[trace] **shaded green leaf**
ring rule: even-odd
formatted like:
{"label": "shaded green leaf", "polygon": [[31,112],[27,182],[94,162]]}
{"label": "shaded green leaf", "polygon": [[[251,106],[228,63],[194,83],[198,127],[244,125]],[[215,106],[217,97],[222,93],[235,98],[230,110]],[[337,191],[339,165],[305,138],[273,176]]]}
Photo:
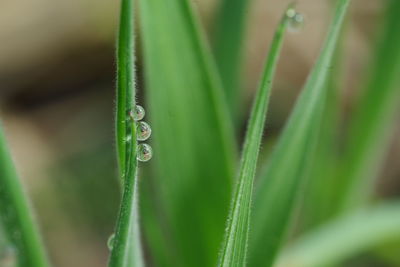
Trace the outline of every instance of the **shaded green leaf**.
{"label": "shaded green leaf", "polygon": [[220,73],[229,107],[233,118],[238,118],[238,114],[241,110],[240,99],[241,96],[240,89],[241,82],[240,75],[243,45],[247,14],[248,14],[249,0],[222,0],[219,7],[215,20],[215,32],[213,33],[214,41],[214,51],[218,69]]}
{"label": "shaded green leaf", "polygon": [[233,165],[236,155],[232,128],[220,81],[208,50],[204,43],[197,21],[187,0],[141,0],[140,5],[140,13],[144,56],[146,93],[153,130],[155,175],[153,192],[159,196],[163,216],[156,223],[166,228],[171,238],[166,242],[158,242],[157,238],[150,240],[150,247],[162,244],[170,244],[164,249],[176,259],[171,265],[178,266],[211,266],[216,264],[219,244],[223,238],[225,219],[227,217],[232,185]]}
{"label": "shaded green leaf", "polygon": [[387,0],[387,9],[382,33],[377,50],[367,86],[356,109],[354,117],[350,122],[351,126],[345,154],[342,159],[344,165],[339,177],[341,183],[335,196],[339,205],[339,209],[345,210],[362,205],[370,196],[381,165],[386,154],[392,132],[395,126],[394,122],[399,110],[400,102],[400,21],[398,17],[400,10],[400,1],[394,0]]}

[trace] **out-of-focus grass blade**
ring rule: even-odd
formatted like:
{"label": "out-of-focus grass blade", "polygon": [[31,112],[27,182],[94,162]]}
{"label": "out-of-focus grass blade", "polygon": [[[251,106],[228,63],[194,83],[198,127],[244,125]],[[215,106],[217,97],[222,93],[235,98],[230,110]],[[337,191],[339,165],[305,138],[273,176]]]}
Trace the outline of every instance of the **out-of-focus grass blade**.
{"label": "out-of-focus grass blade", "polygon": [[370,195],[374,184],[374,178],[376,178],[390,140],[391,133],[395,125],[394,118],[398,114],[400,103],[400,23],[399,15],[400,13],[400,1],[396,0],[387,0],[387,10],[383,27],[383,36],[379,39],[379,43],[377,51],[367,87],[356,110],[354,119],[351,122],[351,128],[346,150],[347,152],[343,158],[343,170],[339,178],[342,183],[336,196],[342,209],[347,209],[361,205],[365,202]]}
{"label": "out-of-focus grass blade", "polygon": [[219,244],[222,240],[232,187],[233,165],[236,155],[233,132],[220,81],[215,67],[212,63],[209,52],[205,46],[197,23],[187,0],[140,0],[140,12],[144,57],[146,91],[153,133],[156,190],[159,190],[160,202],[165,212],[164,223],[173,239],[168,240],[169,255],[176,255],[177,260],[173,265],[194,266],[211,266],[216,264]]}
{"label": "out-of-focus grass blade", "polygon": [[[335,172],[338,162],[338,152],[336,143],[338,135],[339,118],[340,110],[339,112],[340,105],[339,101],[341,84],[340,65],[343,48],[343,38],[340,38],[334,55],[332,71],[327,78],[327,100],[322,115],[323,116],[320,133],[318,139],[313,166],[310,172],[310,178],[307,184],[304,199],[304,205],[301,212],[302,222],[301,231],[314,227],[328,218],[331,213],[334,193],[335,183]],[[343,36],[344,30],[342,30],[341,36]]]}
{"label": "out-of-focus grass blade", "polygon": [[240,74],[243,44],[247,14],[249,4],[250,0],[222,0],[215,19],[216,22],[214,36],[214,49],[217,66],[219,70],[224,87],[225,93],[230,110],[231,113],[234,119],[237,118],[238,112],[240,110],[240,87],[241,83]]}
{"label": "out-of-focus grass blade", "polygon": [[385,242],[400,239],[400,202],[383,204],[354,214],[339,218],[305,235],[295,242],[283,253],[278,261],[277,267],[303,267],[330,266],[358,253],[374,247]]}
{"label": "out-of-focus grass blade", "polygon": [[30,210],[28,201],[24,195],[24,191],[19,180],[10,155],[8,151],[6,142],[0,124],[0,223],[3,225],[5,234],[12,246],[9,250],[14,251],[18,266],[47,267],[48,263],[38,231]]}
{"label": "out-of-focus grass blade", "polygon": [[289,12],[294,12],[291,5],[285,13],[278,27],[272,42],[268,58],[266,62],[262,79],[260,86],[255,97],[248,125],[247,132],[243,149],[238,181],[233,198],[224,242],[219,265],[224,267],[233,266],[245,266],[247,248],[249,225],[253,184],[258,156],[268,107],[273,78],[283,41],[284,34],[290,18],[287,14]]}
{"label": "out-of-focus grass blade", "polygon": [[275,150],[270,159],[266,173],[262,177],[255,194],[254,207],[255,205],[249,251],[249,266],[271,266],[282,241],[295,205],[295,201],[308,170],[308,166],[312,161],[319,130],[321,126],[321,115],[326,98],[326,80],[331,64],[338,37],[347,8],[350,0],[338,0],[334,18],[321,54],[309,77],[284,130]]}
{"label": "out-of-focus grass blade", "polygon": [[121,7],[119,34],[117,44],[117,96],[116,129],[117,157],[119,164],[121,178],[123,185],[123,193],[120,210],[117,220],[115,235],[112,246],[109,262],[109,267],[134,267],[143,266],[138,219],[137,161],[136,157],[137,151],[136,130],[135,123],[129,115],[130,111],[134,110],[135,106],[135,86],[134,41],[134,16],[132,0],[121,0]]}
{"label": "out-of-focus grass blade", "polygon": [[[171,244],[167,236],[168,234],[163,226],[164,221],[160,221],[162,217],[160,210],[160,206],[158,202],[158,197],[154,192],[153,176],[143,174],[144,179],[141,183],[140,192],[140,216],[143,227],[143,236],[145,245],[149,244],[149,249],[147,250],[150,266],[177,266],[174,261],[176,255],[171,253],[171,249],[167,249]],[[146,246],[144,246],[144,250],[146,250]]]}

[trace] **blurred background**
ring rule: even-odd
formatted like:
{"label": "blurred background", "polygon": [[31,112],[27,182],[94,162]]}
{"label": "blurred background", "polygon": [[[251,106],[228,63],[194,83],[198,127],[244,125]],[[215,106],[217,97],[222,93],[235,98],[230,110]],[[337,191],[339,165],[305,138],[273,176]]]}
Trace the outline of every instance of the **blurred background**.
{"label": "blurred background", "polygon": [[[51,258],[55,266],[106,266],[108,254],[106,242],[113,229],[119,202],[119,187],[117,178],[114,143],[114,97],[115,70],[114,47],[119,11],[119,1],[93,0],[79,0],[59,1],[49,0],[23,1],[1,0],[0,8],[0,114],[17,168],[32,201]],[[284,124],[287,116],[318,54],[331,17],[331,0],[299,0],[297,9],[305,15],[305,24],[301,32],[288,35],[283,49],[271,102],[266,139],[267,144],[273,142]],[[346,129],[346,119],[352,111],[353,104],[365,79],[366,65],[370,60],[371,50],[376,41],[384,7],[381,0],[354,0],[347,24],[347,35],[344,46],[341,100],[342,128]],[[245,44],[245,64],[242,72],[245,101],[248,107],[259,80],[264,58],[279,18],[289,1],[277,0],[254,0],[251,6]],[[400,194],[400,123],[397,127],[377,188],[377,194],[386,199]],[[219,0],[195,0],[194,5],[211,40],[215,11]],[[144,99],[142,77],[142,61],[138,44],[139,99]],[[385,266],[373,261],[361,266]]]}

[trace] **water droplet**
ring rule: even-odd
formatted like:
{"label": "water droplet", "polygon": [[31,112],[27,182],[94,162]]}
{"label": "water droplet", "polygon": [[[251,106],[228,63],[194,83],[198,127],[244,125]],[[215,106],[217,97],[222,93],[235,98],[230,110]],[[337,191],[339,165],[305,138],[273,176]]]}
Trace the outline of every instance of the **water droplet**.
{"label": "water droplet", "polygon": [[134,109],[130,110],[129,113],[130,118],[135,121],[139,121],[143,119],[145,115],[145,111],[143,107],[139,105],[136,105]]}
{"label": "water droplet", "polygon": [[142,121],[137,123],[137,140],[142,141],[144,141],[148,139],[151,135],[151,127],[146,122],[142,122]]}
{"label": "water droplet", "polygon": [[304,24],[304,16],[300,13],[296,12],[295,9],[291,8],[287,10],[286,15],[289,19],[288,24],[288,30],[292,32],[299,32],[302,28]]}
{"label": "water droplet", "polygon": [[111,234],[107,241],[107,246],[109,250],[112,250],[113,248],[115,236],[114,232],[113,234]]}
{"label": "water droplet", "polygon": [[151,146],[147,144],[143,143],[144,144],[139,144],[138,146],[137,159],[140,161],[144,162],[148,161],[152,158],[153,152]]}

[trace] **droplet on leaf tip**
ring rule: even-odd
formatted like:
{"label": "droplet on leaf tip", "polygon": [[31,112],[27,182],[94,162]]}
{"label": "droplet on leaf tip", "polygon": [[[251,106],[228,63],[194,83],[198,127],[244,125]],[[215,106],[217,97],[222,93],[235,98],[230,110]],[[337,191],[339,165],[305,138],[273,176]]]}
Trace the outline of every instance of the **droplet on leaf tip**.
{"label": "droplet on leaf tip", "polygon": [[289,19],[288,24],[288,30],[291,32],[298,32],[303,28],[304,22],[304,18],[303,14],[299,13],[295,10],[296,9],[291,8],[286,11],[286,15],[288,18]]}

